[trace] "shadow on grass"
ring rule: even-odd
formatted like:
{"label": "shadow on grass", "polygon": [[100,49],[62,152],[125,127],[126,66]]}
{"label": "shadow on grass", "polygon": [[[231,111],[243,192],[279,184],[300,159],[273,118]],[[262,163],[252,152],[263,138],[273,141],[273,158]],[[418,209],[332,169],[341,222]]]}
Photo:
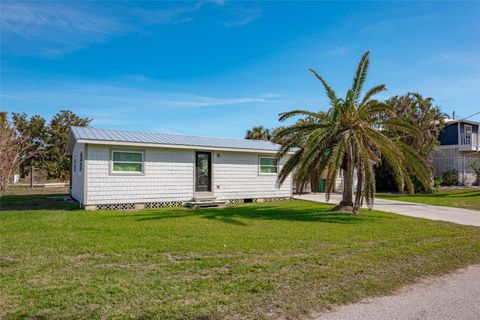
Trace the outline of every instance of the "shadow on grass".
{"label": "shadow on grass", "polygon": [[[217,221],[236,226],[247,226],[246,220],[278,220],[304,222],[315,222],[349,224],[389,218],[388,216],[383,216],[362,214],[356,215],[341,213],[331,212],[332,205],[312,203],[295,200],[291,202],[284,202],[240,205],[223,208],[194,210],[183,208],[174,208],[152,209],[135,212],[125,213],[116,212],[112,215],[106,215],[105,219],[117,218],[132,219],[139,221],[161,220],[194,217]],[[71,200],[64,201],[66,194],[53,193],[51,194],[3,195],[0,199],[0,211],[62,210],[74,211],[79,209],[77,203]],[[101,214],[103,212],[95,212]]]}
{"label": "shadow on grass", "polygon": [[199,210],[179,209],[173,209],[149,210],[127,215],[114,215],[118,218],[127,217],[133,218],[138,221],[162,220],[192,217],[196,216],[204,219],[220,221],[229,224],[239,226],[247,226],[245,219],[260,220],[278,220],[304,222],[339,223],[341,224],[362,223],[368,221],[390,218],[387,216],[369,215],[365,214],[354,215],[345,213],[330,212],[330,205],[311,204],[307,206],[303,205],[293,205],[289,203],[280,203],[275,205],[248,205],[229,207],[218,209],[203,209]]}
{"label": "shadow on grass", "polygon": [[21,211],[44,210],[79,210],[79,207],[77,203],[69,198],[67,194],[51,193],[53,194],[34,194],[12,195],[4,195],[0,197],[0,211]]}

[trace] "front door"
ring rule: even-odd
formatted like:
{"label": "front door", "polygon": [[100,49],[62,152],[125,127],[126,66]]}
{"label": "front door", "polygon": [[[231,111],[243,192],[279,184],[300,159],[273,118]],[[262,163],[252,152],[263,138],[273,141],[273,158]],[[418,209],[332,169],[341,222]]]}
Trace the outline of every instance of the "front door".
{"label": "front door", "polygon": [[196,152],[196,156],[195,191],[200,192],[206,192],[211,191],[211,152]]}

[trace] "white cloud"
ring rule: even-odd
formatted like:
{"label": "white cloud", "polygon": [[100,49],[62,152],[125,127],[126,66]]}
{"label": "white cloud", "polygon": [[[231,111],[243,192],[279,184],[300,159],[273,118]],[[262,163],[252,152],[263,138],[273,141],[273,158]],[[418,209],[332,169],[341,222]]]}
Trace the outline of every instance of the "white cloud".
{"label": "white cloud", "polygon": [[480,63],[480,55],[476,52],[444,52],[439,54],[430,61],[432,63],[447,63],[452,65],[469,66],[479,69]]}
{"label": "white cloud", "polygon": [[83,84],[66,86],[59,84],[54,87],[38,89],[34,87],[13,90],[3,96],[8,103],[8,98],[31,102],[39,101],[43,104],[82,108],[82,110],[90,110],[98,115],[114,108],[116,113],[123,111],[144,109],[194,108],[224,106],[228,106],[257,103],[272,103],[279,100],[280,95],[270,93],[248,96],[226,97],[220,97],[196,94],[194,93],[164,92],[120,86],[100,85]]}
{"label": "white cloud", "polygon": [[0,5],[1,33],[1,43],[4,50],[18,54],[33,56],[53,57],[78,50],[94,43],[106,42],[112,38],[132,33],[141,33],[147,31],[149,26],[161,24],[179,24],[194,21],[193,15],[208,4],[219,10],[220,15],[225,16],[231,21],[223,23],[227,27],[239,26],[247,24],[260,16],[260,9],[256,7],[244,6],[240,8],[236,5],[231,7],[222,2],[186,2],[176,3],[168,7],[162,4],[162,9],[147,9],[126,3],[118,2],[109,3],[101,2],[18,2],[2,1]]}
{"label": "white cloud", "polygon": [[194,3],[188,3],[185,5],[180,5],[169,8],[158,10],[148,10],[141,8],[127,8],[128,14],[132,15],[137,18],[143,23],[149,25],[172,23],[179,23],[186,20],[191,19],[191,17],[185,17],[184,14],[191,14],[197,11],[202,8],[203,4],[204,3],[198,2]]}
{"label": "white cloud", "polygon": [[257,19],[261,16],[261,9],[258,7],[239,7],[241,8],[236,8],[228,10],[231,16],[230,20],[222,23],[226,27],[237,27],[246,25]]}
{"label": "white cloud", "polygon": [[2,43],[5,47],[31,55],[37,55],[52,56],[79,49],[91,43],[104,41],[112,34],[126,31],[126,27],[106,15],[97,14],[80,5],[46,2],[1,2]]}
{"label": "white cloud", "polygon": [[326,55],[331,56],[343,55],[349,52],[349,48],[345,46],[340,46],[326,51],[325,53]]}

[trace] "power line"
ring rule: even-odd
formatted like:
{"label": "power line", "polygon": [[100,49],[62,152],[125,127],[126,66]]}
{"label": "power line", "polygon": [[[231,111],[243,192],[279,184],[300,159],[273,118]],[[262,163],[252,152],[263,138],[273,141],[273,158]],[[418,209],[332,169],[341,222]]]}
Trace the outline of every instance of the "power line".
{"label": "power line", "polygon": [[459,121],[464,120],[465,120],[474,116],[478,114],[480,114],[480,112],[476,112],[476,113],[470,115],[470,116],[462,118],[463,119],[459,119]]}

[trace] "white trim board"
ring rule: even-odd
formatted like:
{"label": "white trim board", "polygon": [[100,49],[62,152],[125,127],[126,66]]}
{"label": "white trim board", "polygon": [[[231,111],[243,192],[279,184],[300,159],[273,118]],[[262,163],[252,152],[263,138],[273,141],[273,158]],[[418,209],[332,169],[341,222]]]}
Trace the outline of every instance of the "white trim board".
{"label": "white trim board", "polygon": [[[82,139],[80,139],[75,142],[80,143],[86,143],[94,145],[96,144],[98,145],[121,146],[143,147],[160,148],[183,149],[206,151],[220,151],[243,152],[259,153],[268,154],[276,154],[279,152],[273,150],[251,149],[229,148],[221,148],[205,146],[180,145],[168,144],[144,143],[131,142],[111,141],[105,141]],[[294,153],[293,151],[288,153],[289,155]]]}

